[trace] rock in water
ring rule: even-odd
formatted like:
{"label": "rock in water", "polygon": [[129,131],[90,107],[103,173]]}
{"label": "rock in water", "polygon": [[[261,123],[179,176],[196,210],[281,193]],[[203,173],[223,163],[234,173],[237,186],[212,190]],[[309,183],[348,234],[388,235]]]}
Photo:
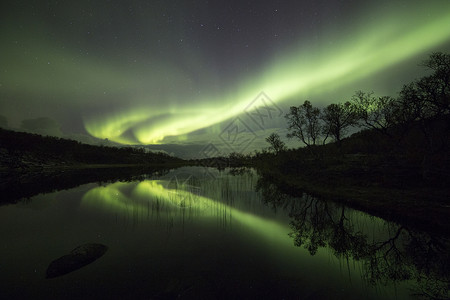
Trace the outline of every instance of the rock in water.
{"label": "rock in water", "polygon": [[51,262],[46,272],[46,278],[52,278],[61,276],[79,269],[93,262],[105,254],[108,248],[107,246],[100,244],[85,244],[76,248],[70,252],[70,254],[65,255]]}

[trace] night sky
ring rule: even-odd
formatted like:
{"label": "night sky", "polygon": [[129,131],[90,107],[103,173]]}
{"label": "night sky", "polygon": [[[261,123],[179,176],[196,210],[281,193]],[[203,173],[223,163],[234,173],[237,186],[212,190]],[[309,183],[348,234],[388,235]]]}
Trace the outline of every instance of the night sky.
{"label": "night sky", "polygon": [[[402,85],[427,74],[418,64],[434,51],[448,52],[450,48],[450,0],[368,1],[300,1],[87,1],[18,1],[0,3],[0,116],[8,128],[33,130],[32,126],[59,136],[107,139],[121,144],[189,144],[201,149],[201,145],[213,145],[224,152],[247,151],[264,146],[264,138],[275,131],[284,136],[286,124],[283,116],[289,106],[298,105],[307,100],[320,107],[329,104],[348,100],[356,90],[374,91],[376,95],[396,96]],[[229,136],[236,130],[243,134],[238,138]]]}

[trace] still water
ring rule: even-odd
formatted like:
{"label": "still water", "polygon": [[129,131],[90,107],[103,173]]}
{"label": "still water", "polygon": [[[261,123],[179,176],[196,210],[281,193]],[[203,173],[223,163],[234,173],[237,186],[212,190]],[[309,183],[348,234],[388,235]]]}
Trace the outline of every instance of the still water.
{"label": "still water", "polygon": [[[275,186],[252,170],[218,172],[212,169],[189,167],[146,176],[134,181],[85,184],[72,189],[37,195],[14,204],[0,206],[0,299],[30,298],[161,299],[183,298],[190,299],[261,299],[413,299],[419,296],[448,298],[449,274],[448,239],[410,230],[404,227],[334,203],[320,201],[306,194],[291,196],[281,193]],[[64,275],[46,278],[46,273],[50,264],[79,246],[91,243],[99,244],[107,250],[95,260]]]}

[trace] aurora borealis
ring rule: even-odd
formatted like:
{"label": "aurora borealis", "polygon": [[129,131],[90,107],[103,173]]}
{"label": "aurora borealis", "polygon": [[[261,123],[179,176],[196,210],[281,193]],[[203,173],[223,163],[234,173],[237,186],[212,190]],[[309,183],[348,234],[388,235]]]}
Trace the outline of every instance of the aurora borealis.
{"label": "aurora borealis", "polygon": [[[65,133],[79,133],[124,144],[207,143],[214,141],[232,119],[239,116],[245,121],[245,112],[251,102],[263,91],[279,107],[297,105],[307,99],[318,106],[347,99],[358,89],[395,96],[402,85],[424,74],[424,70],[417,65],[433,51],[447,52],[450,48],[450,2],[445,0],[418,1],[251,1],[244,3],[237,1],[76,1],[35,1],[27,0],[1,4],[0,114],[6,118],[10,127],[17,128],[24,119],[47,117],[58,121]],[[282,117],[263,129],[249,126],[262,141],[271,132],[286,128]]]}

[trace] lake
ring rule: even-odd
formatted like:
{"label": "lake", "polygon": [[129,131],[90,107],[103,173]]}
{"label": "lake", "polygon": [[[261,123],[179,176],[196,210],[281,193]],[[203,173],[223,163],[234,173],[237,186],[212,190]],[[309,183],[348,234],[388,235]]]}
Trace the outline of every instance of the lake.
{"label": "lake", "polygon": [[[84,298],[209,299],[410,299],[421,297],[448,297],[449,277],[449,236],[439,236],[414,230],[335,203],[322,201],[307,194],[287,195],[252,169],[225,170],[220,172],[214,169],[198,167],[185,167],[173,170],[142,175],[134,179],[108,182],[102,181],[87,183],[68,189],[35,195],[12,204],[0,205],[0,299],[35,298],[58,299]],[[72,250],[85,244],[98,244],[107,249],[84,264],[46,279],[50,264],[62,257],[69,258]]]}

